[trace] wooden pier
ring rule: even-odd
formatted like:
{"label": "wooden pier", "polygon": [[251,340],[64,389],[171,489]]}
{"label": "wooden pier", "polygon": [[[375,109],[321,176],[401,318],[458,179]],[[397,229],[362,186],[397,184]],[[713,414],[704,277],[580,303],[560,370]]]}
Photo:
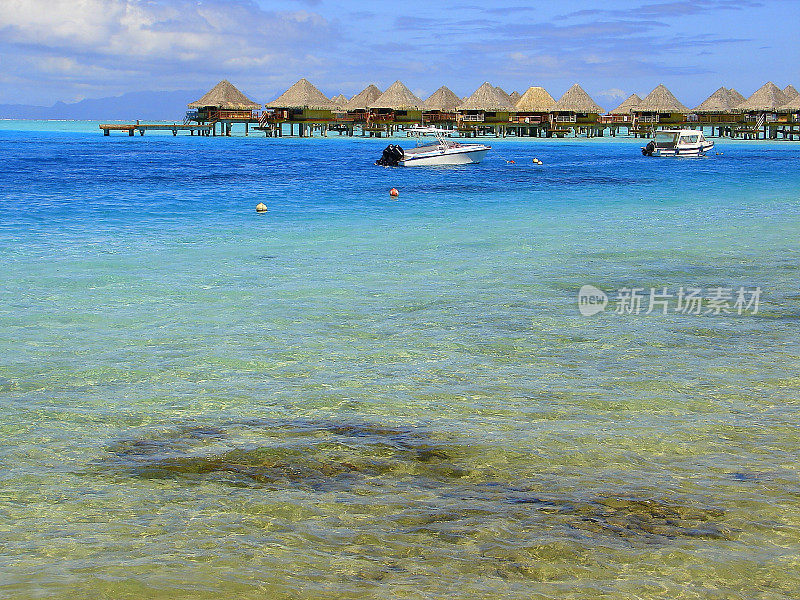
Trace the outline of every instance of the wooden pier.
{"label": "wooden pier", "polygon": [[119,131],[128,132],[128,136],[133,136],[137,130],[142,137],[146,131],[171,131],[175,137],[179,131],[189,131],[190,135],[194,135],[196,131],[198,135],[208,135],[211,131],[212,125],[208,124],[171,124],[155,123],[147,124],[138,122],[131,124],[100,124],[99,127],[103,132],[104,136],[109,136],[111,131]]}

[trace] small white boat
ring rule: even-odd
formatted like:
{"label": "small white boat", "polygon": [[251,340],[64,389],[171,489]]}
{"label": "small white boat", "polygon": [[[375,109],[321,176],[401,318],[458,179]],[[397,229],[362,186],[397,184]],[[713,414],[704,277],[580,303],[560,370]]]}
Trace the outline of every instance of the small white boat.
{"label": "small white boat", "polygon": [[[473,164],[481,162],[492,146],[474,143],[464,144],[444,138],[450,131],[429,127],[424,128],[408,129],[421,139],[416,147],[409,149],[404,149],[396,145],[389,145],[383,152],[383,156],[375,163],[386,166],[429,166]],[[436,141],[426,143],[421,137],[432,135],[436,137]]]}
{"label": "small white boat", "polygon": [[407,137],[426,135],[434,135],[441,134],[442,136],[451,137],[453,132],[449,130],[440,129],[433,126],[427,126],[415,124],[405,129]]}
{"label": "small white boat", "polygon": [[670,156],[691,157],[703,156],[714,146],[714,142],[706,139],[701,131],[688,129],[675,129],[673,130],[660,130],[655,133],[654,139],[641,149],[644,156],[672,157]]}

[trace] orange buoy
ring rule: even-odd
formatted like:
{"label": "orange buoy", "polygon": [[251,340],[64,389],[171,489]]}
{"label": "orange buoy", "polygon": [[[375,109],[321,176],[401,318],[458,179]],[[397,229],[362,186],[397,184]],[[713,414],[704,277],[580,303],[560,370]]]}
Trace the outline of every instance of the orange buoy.
{"label": "orange buoy", "polygon": [[399,192],[396,188],[392,188],[390,191],[390,196],[394,197],[395,198],[399,196]]}
{"label": "orange buoy", "polygon": [[263,203],[259,203],[256,207],[256,211],[260,213],[267,212],[267,206]]}

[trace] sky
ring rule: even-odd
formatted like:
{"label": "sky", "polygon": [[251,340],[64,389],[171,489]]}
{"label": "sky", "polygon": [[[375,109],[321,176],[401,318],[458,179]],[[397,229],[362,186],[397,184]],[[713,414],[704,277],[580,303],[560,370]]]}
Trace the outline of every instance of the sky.
{"label": "sky", "polygon": [[44,105],[120,95],[127,92],[207,89],[226,78],[257,102],[269,102],[303,76],[330,96],[343,92],[348,98],[373,82],[383,89],[399,78],[423,99],[444,84],[463,97],[488,80],[510,92],[539,84],[557,98],[573,83],[580,83],[602,107],[612,108],[633,91],[643,96],[662,82],[684,103],[694,107],[720,86],[734,87],[747,96],[768,80],[800,88],[800,42],[795,33],[800,17],[800,0],[563,0],[554,3],[513,0],[408,0],[388,2],[377,0],[51,0],[0,0],[0,103]]}

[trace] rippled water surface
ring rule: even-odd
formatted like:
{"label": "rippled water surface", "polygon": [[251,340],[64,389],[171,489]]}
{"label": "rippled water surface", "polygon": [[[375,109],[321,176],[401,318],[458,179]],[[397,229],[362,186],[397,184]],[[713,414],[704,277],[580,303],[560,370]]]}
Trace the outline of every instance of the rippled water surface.
{"label": "rippled water surface", "polygon": [[[0,568],[0,596],[17,598],[605,598],[792,599],[800,588],[800,394],[800,144],[718,142],[718,155],[696,160],[644,159],[635,140],[492,140],[493,150],[479,166],[433,169],[386,169],[372,165],[387,140],[101,136],[92,125],[0,125]],[[761,287],[760,310],[743,314],[615,314],[616,289]],[[607,310],[587,318],[578,312],[577,291],[589,283],[609,293]],[[259,201],[270,207],[264,216],[253,211]]]}

